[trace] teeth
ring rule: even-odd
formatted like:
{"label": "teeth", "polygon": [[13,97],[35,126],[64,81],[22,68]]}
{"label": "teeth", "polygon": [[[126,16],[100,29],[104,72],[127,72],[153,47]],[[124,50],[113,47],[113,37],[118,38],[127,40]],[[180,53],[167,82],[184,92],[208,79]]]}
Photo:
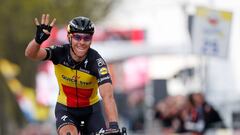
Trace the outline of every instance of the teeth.
{"label": "teeth", "polygon": [[76,51],[81,51],[79,52],[84,51],[85,51],[85,49],[79,46],[75,48],[78,50]]}

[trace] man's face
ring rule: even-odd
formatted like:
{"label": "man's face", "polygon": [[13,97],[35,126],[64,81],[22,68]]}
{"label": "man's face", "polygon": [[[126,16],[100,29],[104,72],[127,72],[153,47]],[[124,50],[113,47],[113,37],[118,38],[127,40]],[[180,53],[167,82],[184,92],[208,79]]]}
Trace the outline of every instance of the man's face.
{"label": "man's face", "polygon": [[72,40],[72,47],[75,54],[76,55],[81,58],[85,56],[87,52],[90,47],[92,39],[92,35],[83,33],[74,33],[69,35]]}

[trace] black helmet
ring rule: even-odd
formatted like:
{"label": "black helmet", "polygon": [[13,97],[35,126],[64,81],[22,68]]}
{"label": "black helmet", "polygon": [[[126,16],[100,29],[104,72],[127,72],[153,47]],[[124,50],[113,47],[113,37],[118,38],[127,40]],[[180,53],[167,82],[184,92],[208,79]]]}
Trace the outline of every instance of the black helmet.
{"label": "black helmet", "polygon": [[67,29],[68,33],[74,33],[76,32],[81,33],[85,33],[93,35],[94,31],[94,25],[90,19],[85,17],[79,16],[80,17],[73,18],[69,23]]}

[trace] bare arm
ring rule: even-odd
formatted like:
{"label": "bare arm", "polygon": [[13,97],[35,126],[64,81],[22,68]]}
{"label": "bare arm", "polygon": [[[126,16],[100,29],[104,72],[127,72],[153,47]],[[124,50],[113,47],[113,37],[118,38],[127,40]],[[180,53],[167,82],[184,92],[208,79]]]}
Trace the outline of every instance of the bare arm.
{"label": "bare arm", "polygon": [[40,45],[34,40],[36,39],[34,39],[30,41],[26,49],[25,50],[25,56],[33,60],[41,60],[45,58],[47,54],[46,50],[42,48],[40,48]]}
{"label": "bare arm", "polygon": [[107,116],[108,122],[118,122],[118,115],[117,108],[113,94],[113,88],[111,83],[106,83],[102,85],[99,88],[101,97],[103,98],[103,102],[105,111]]}
{"label": "bare arm", "polygon": [[46,40],[47,40],[50,35],[51,29],[52,27],[55,23],[56,20],[55,17],[49,26],[49,14],[45,15],[46,14],[42,14],[41,23],[41,25],[39,22],[37,18],[35,18],[35,23],[37,27],[37,30],[35,39],[31,40],[25,50],[25,56],[33,60],[41,60],[45,58],[47,54],[46,50],[42,48],[40,48],[41,43]]}

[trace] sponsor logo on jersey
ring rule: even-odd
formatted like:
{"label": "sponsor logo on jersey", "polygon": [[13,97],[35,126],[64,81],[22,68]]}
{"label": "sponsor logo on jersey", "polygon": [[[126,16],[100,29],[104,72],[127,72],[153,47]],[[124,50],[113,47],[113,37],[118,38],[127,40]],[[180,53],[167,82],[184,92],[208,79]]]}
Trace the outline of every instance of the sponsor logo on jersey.
{"label": "sponsor logo on jersey", "polygon": [[92,85],[92,82],[86,82],[79,80],[80,78],[80,76],[72,76],[72,78],[70,78],[64,75],[62,75],[62,78],[67,81],[72,82],[77,82],[78,84],[86,86],[87,85]]}
{"label": "sponsor logo on jersey", "polygon": [[91,72],[87,70],[80,67],[79,70],[81,71],[89,74]]}
{"label": "sponsor logo on jersey", "polygon": [[62,78],[67,81],[74,82],[76,82],[76,75],[74,78],[74,76],[71,78],[64,75],[62,75]]}
{"label": "sponsor logo on jersey", "polygon": [[65,115],[60,118],[64,121],[67,121],[65,120],[69,117]]}
{"label": "sponsor logo on jersey", "polygon": [[101,58],[97,58],[99,59],[96,59],[98,66],[100,67],[104,65],[106,65],[103,59]]}
{"label": "sponsor logo on jersey", "polygon": [[108,73],[108,71],[106,67],[102,67],[99,71],[100,76],[101,75],[104,75]]}
{"label": "sponsor logo on jersey", "polygon": [[98,78],[98,83],[103,81],[106,80],[110,79],[110,76],[105,76],[107,77],[103,77],[99,79]]}
{"label": "sponsor logo on jersey", "polygon": [[86,68],[88,63],[88,59],[86,59],[84,63],[84,67]]}

